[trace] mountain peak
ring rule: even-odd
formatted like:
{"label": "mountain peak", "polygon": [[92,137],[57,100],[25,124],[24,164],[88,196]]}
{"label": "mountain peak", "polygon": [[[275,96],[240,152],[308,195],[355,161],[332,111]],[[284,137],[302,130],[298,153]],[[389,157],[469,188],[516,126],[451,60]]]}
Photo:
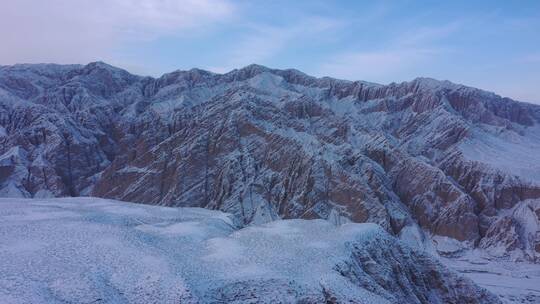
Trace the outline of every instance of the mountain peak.
{"label": "mountain peak", "polygon": [[240,70],[259,71],[261,72],[268,71],[271,69],[267,67],[262,65],[253,63],[254,64],[250,64],[240,69]]}
{"label": "mountain peak", "polygon": [[114,73],[119,73],[132,74],[127,71],[123,69],[106,63],[102,61],[94,61],[96,62],[91,62],[86,65],[85,65],[83,69],[88,70],[96,70],[94,69],[105,70]]}
{"label": "mountain peak", "polygon": [[423,89],[431,90],[444,88],[447,89],[455,89],[460,87],[464,87],[463,85],[457,84],[447,80],[440,80],[428,77],[418,77],[407,83],[409,83],[417,85]]}
{"label": "mountain peak", "polygon": [[191,73],[203,74],[207,74],[211,75],[215,74],[214,72],[207,70],[199,68],[191,68],[191,69],[187,71]]}

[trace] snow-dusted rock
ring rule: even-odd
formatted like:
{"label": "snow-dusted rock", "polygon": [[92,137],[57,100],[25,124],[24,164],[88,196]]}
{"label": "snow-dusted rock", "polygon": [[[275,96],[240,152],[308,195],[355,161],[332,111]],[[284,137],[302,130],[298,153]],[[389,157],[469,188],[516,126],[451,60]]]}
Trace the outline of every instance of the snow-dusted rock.
{"label": "snow-dusted rock", "polygon": [[[540,201],[540,107],[503,98],[491,93],[445,81],[421,78],[399,84],[381,85],[364,82],[311,77],[295,70],[279,70],[253,65],[224,74],[217,74],[197,69],[168,73],[157,79],[132,75],[120,69],[99,62],[86,65],[17,65],[0,67],[0,196],[34,197],[91,195],[166,206],[188,206],[222,210],[237,215],[243,224],[266,222],[281,218],[322,218],[340,222],[374,222],[395,235],[417,234],[407,240],[420,240],[426,248],[430,236],[452,238],[466,247],[505,248],[504,252],[534,260],[538,257],[537,233],[523,226],[539,219],[538,213],[528,212],[526,220],[505,220],[509,211],[526,202]],[[501,247],[496,242],[517,237],[528,240]],[[11,158],[16,148],[20,156]],[[510,225],[515,229],[501,229]]]}
{"label": "snow-dusted rock", "polygon": [[486,303],[500,303],[497,298],[468,279],[448,269],[426,254],[408,247],[376,225],[351,223],[338,226],[324,220],[281,220],[240,229],[232,216],[221,212],[197,208],[172,208],[140,205],[94,198],[44,199],[0,199],[0,297],[3,303],[214,303]]}

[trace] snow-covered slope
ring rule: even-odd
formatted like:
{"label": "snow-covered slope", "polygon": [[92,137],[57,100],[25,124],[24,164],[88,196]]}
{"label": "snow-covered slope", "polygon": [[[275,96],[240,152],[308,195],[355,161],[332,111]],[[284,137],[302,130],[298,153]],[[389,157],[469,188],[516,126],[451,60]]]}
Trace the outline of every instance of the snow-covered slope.
{"label": "snow-covered slope", "polygon": [[471,251],[457,259],[452,259],[442,258],[441,261],[449,267],[474,280],[474,282],[499,296],[503,303],[513,304],[516,303],[540,303],[540,269],[540,265],[527,263],[516,263],[507,261],[495,260],[484,252],[480,250]]}
{"label": "snow-covered slope", "polygon": [[423,253],[410,249],[376,225],[351,223],[337,226],[323,220],[284,220],[238,229],[232,216],[221,212],[195,208],[172,208],[140,205],[93,198],[41,199],[0,199],[0,298],[2,303],[370,303],[498,303],[497,298],[465,278],[458,275]]}
{"label": "snow-covered slope", "polygon": [[217,209],[235,214],[243,225],[262,223],[281,218],[328,219],[341,224],[348,221],[378,223],[387,231],[423,248],[432,248],[446,254],[460,254],[448,248],[481,248],[498,256],[520,260],[539,261],[540,255],[540,208],[540,174],[538,150],[540,146],[540,107],[503,98],[495,94],[445,81],[421,78],[399,84],[381,85],[364,82],[312,77],[295,70],[279,70],[253,65],[224,74],[217,74],[197,69],[168,73],[159,78],[141,77],[97,61],[87,65],[17,65],[0,67],[0,197],[49,197],[90,195],[158,205]]}

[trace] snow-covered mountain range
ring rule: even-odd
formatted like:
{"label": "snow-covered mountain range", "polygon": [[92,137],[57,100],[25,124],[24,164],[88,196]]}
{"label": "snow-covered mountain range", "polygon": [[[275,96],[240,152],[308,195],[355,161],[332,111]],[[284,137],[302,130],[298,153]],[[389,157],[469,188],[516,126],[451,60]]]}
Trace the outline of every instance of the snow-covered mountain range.
{"label": "snow-covered mountain range", "polygon": [[540,106],[519,102],[477,89],[444,81],[422,78],[398,84],[382,85],[365,82],[312,77],[296,70],[279,70],[253,65],[224,74],[217,74],[202,70],[176,71],[157,78],[141,77],[100,62],[83,65],[17,65],[0,67],[0,197],[35,197],[94,196],[165,206],[200,207],[234,213],[242,226],[265,223],[277,219],[328,219],[336,223],[373,222],[410,244],[448,256],[459,255],[463,250],[479,248],[493,256],[532,261],[540,261]]}

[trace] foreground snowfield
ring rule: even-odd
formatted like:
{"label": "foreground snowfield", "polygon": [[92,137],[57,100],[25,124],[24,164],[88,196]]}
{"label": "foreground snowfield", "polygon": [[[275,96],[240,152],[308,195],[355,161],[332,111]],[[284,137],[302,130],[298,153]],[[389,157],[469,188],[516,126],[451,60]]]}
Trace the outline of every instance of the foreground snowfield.
{"label": "foreground snowfield", "polygon": [[[239,229],[231,216],[221,212],[195,208],[171,208],[133,204],[95,198],[67,198],[46,200],[0,199],[0,298],[2,303],[288,303],[350,302],[355,303],[498,303],[496,298],[467,279],[448,270],[435,260],[402,244],[374,224],[349,224],[335,226],[324,220],[287,220]],[[522,278],[528,284],[538,279],[537,272],[534,277]]]}

